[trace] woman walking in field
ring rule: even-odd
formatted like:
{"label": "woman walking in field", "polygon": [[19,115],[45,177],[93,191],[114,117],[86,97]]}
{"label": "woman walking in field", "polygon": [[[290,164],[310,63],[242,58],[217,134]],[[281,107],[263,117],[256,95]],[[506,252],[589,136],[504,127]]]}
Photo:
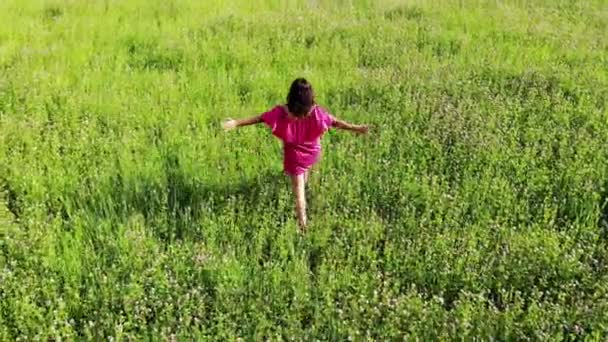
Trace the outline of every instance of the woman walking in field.
{"label": "woman walking in field", "polygon": [[271,129],[271,133],[283,141],[284,165],[284,171],[291,179],[292,188],[295,196],[295,205],[298,222],[301,230],[305,230],[307,223],[306,213],[305,184],[308,180],[310,168],[319,160],[321,150],[320,139],[322,135],[332,127],[351,131],[365,135],[368,131],[368,125],[356,125],[337,119],[315,103],[312,85],[306,79],[298,78],[292,82],[287,98],[287,105],[278,105],[261,115],[239,120],[227,119],[223,124],[226,131],[239,127],[255,124],[263,122]]}

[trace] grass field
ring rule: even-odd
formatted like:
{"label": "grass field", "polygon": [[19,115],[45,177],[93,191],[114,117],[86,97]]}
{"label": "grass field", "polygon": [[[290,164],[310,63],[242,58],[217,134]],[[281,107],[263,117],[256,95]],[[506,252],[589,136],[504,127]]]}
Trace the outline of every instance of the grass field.
{"label": "grass field", "polygon": [[[608,3],[601,1],[422,1],[322,0],[315,1],[5,0],[0,2],[0,329],[0,340],[145,339],[312,339],[513,340],[608,339]],[[306,76],[316,88],[318,102],[339,118],[373,125],[372,134],[362,138],[343,132],[330,132],[324,139],[324,157],[310,181],[309,233],[298,234],[289,182],[282,174],[281,145],[264,127],[251,127],[226,135],[219,129],[222,118],[256,115],[283,101],[292,79]]]}

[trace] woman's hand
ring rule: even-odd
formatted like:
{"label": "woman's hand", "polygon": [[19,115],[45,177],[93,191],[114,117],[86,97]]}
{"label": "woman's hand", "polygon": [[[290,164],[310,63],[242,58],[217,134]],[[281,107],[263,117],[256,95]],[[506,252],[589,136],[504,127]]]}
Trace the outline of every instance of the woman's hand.
{"label": "woman's hand", "polygon": [[355,131],[356,133],[365,135],[366,134],[369,132],[369,126],[367,125],[358,125],[355,129]]}
{"label": "woman's hand", "polygon": [[229,118],[224,121],[223,122],[222,124],[224,131],[228,132],[236,128],[237,126],[237,121],[233,119]]}

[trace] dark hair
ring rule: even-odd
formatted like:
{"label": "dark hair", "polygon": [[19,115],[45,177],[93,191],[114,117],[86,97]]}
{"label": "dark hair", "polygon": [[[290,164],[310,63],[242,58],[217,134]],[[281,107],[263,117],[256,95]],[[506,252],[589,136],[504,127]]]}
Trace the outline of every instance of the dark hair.
{"label": "dark hair", "polygon": [[297,78],[292,82],[287,98],[287,105],[289,112],[298,117],[301,117],[307,115],[315,104],[314,97],[314,92],[312,86],[306,79],[302,78]]}

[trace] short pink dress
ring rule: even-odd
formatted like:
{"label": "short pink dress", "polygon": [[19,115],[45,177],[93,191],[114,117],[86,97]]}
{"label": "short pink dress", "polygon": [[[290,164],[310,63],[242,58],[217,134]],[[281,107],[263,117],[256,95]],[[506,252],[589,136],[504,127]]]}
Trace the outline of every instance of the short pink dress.
{"label": "short pink dress", "polygon": [[284,170],[287,175],[299,175],[304,173],[319,160],[321,150],[320,137],[333,126],[335,122],[335,118],[319,106],[314,106],[309,115],[302,118],[290,118],[285,106],[277,105],[269,111],[262,114],[261,118],[264,123],[271,128],[272,134],[282,140],[283,144],[284,162]]}

